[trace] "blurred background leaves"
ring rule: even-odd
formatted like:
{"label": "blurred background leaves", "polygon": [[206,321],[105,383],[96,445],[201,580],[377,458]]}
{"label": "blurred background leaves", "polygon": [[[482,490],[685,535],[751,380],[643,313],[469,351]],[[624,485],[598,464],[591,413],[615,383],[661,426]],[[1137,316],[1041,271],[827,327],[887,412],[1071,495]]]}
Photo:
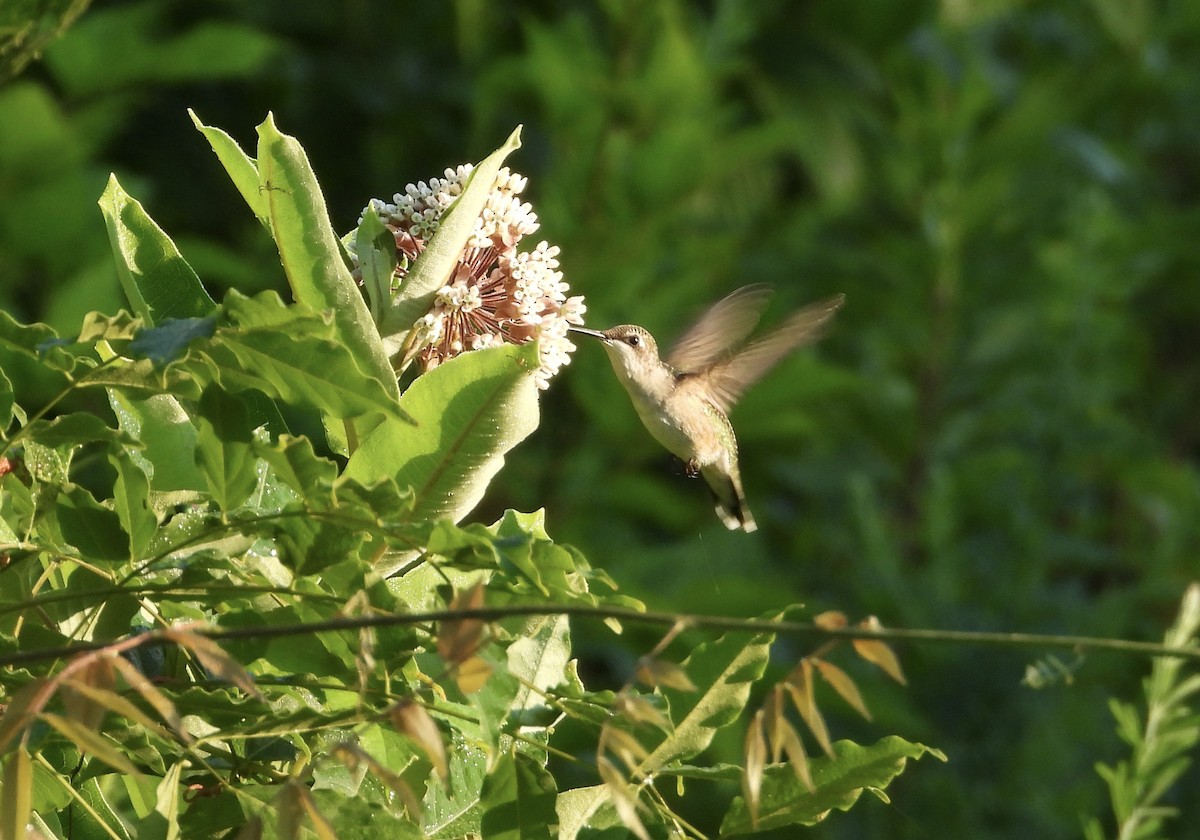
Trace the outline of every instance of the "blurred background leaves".
{"label": "blurred background leaves", "polygon": [[[590,326],[640,322],[667,343],[708,303],[748,281],[775,285],[768,322],[809,301],[843,291],[848,300],[824,343],[783,363],[735,411],[747,491],[762,530],[752,537],[723,531],[701,486],[678,475],[641,427],[599,349],[585,343],[543,399],[542,426],[509,460],[477,518],[491,522],[504,508],[547,509],[547,529],[657,608],[755,615],[793,601],[881,618],[885,625],[1060,632],[1158,639],[1200,563],[1200,358],[1195,337],[1200,317],[1200,131],[1200,4],[1141,0],[944,0],[940,2],[669,0],[322,4],[99,0],[35,63],[0,88],[0,307],[71,334],[87,310],[116,311],[122,300],[97,202],[111,170],[172,236],[213,293],[286,287],[274,250],[190,122],[186,107],[247,145],[267,110],[308,149],[339,231],[352,229],[365,202],[484,155],[522,122],[525,145],[513,159],[574,291],[588,296]],[[869,802],[812,830],[812,837],[1066,837],[1107,806],[1093,763],[1120,755],[1105,699],[1134,696],[1145,661],[1086,657],[1070,684],[1034,691],[1020,686],[1024,654],[933,647],[902,650],[909,688],[860,679],[877,723],[830,720],[836,736],[872,738],[891,732],[944,749],[951,761],[906,773],[892,794],[901,807]],[[575,637],[593,672],[623,675],[652,643],[634,633],[620,649],[602,631],[582,627]],[[39,405],[51,384],[4,358],[22,403]],[[1194,822],[1196,796],[1176,797]]]}

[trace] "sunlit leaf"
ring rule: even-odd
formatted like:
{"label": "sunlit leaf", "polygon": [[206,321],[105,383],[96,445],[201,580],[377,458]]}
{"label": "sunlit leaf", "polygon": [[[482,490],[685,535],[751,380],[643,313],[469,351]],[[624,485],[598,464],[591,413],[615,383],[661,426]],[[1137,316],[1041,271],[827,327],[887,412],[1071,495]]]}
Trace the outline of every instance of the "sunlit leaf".
{"label": "sunlit leaf", "polygon": [[83,751],[102,761],[120,772],[140,776],[140,772],[121,750],[118,745],[104,735],[87,728],[80,723],[49,712],[42,712],[38,718],[47,723]]}
{"label": "sunlit leaf", "polygon": [[390,364],[361,292],[351,276],[329,218],[323,194],[304,150],[296,139],[279,131],[269,113],[267,119],[257,127],[259,138],[257,156],[260,192],[264,201],[270,230],[275,240],[283,267],[296,300],[316,311],[332,312],[340,345],[344,344],[370,377],[380,382],[389,398],[394,401],[399,398],[399,390]]}
{"label": "sunlit leaf", "polygon": [[635,674],[636,679],[643,684],[653,688],[663,687],[685,692],[696,691],[696,686],[689,678],[686,671],[677,664],[656,657],[648,658],[644,657],[639,661]]}
{"label": "sunlit leaf", "polygon": [[[448,663],[461,663],[475,655],[483,640],[485,624],[481,619],[475,618],[445,619],[440,623],[437,634],[437,652]],[[449,611],[481,609],[484,604],[484,584],[480,580],[470,590],[456,592],[448,607]]]}
{"label": "sunlit leaf", "polygon": [[213,641],[190,631],[179,628],[170,628],[161,632],[163,636],[191,652],[208,673],[214,678],[235,685],[252,697],[261,701],[266,701],[248,672]]}
{"label": "sunlit leaf", "polygon": [[820,674],[837,692],[842,698],[866,719],[870,720],[871,716],[856,685],[846,672],[831,663],[815,657],[809,657],[810,661],[814,664]]}
{"label": "sunlit leaf", "polygon": [[537,391],[533,375],[539,363],[535,343],[518,346],[508,345],[465,353],[442,364],[417,378],[404,394],[399,406],[416,421],[416,428],[386,421],[369,434],[349,460],[343,475],[369,485],[382,476],[393,477],[401,487],[412,487],[414,494],[413,519],[420,522],[446,518],[456,522],[473,509],[504,462],[504,455],[537,428],[538,414]]}
{"label": "sunlit leaf", "polygon": [[152,325],[174,318],[199,318],[209,314],[215,307],[215,303],[204,290],[196,274],[183,258],[174,244],[146,212],[140,203],[128,195],[112,174],[99,203],[103,214],[122,287],[136,314]]}
{"label": "sunlit leaf", "polygon": [[650,836],[637,812],[636,796],[631,792],[631,787],[614,765],[604,755],[597,758],[597,768],[612,803],[623,825],[640,840],[650,840]]}
{"label": "sunlit leaf", "polygon": [[98,730],[105,712],[105,706],[98,702],[87,689],[96,689],[109,692],[115,683],[115,674],[108,657],[102,656],[92,656],[85,666],[77,671],[75,676],[62,684],[60,690],[66,712],[70,718],[89,729]]}
{"label": "sunlit leaf", "polygon": [[256,161],[248,156],[226,132],[221,129],[204,125],[194,111],[189,108],[188,113],[196,127],[205,137],[232,180],[235,186],[254,214],[265,227],[270,228],[266,198],[262,190]]}
{"label": "sunlit leaf", "polygon": [[832,746],[827,727],[815,700],[813,669],[810,659],[804,658],[783,683],[790,693],[794,704],[803,720],[818,743],[827,754],[831,754]]}
{"label": "sunlit leaf", "polygon": [[388,716],[395,727],[414,741],[425,753],[431,761],[438,776],[444,783],[448,777],[448,764],[446,748],[440,731],[424,706],[413,700],[402,700],[389,709]]}
{"label": "sunlit leaf", "polygon": [[768,767],[763,776],[757,824],[752,820],[750,810],[743,796],[734,800],[721,825],[721,836],[752,833],[798,825],[810,825],[820,821],[832,810],[848,810],[864,790],[881,791],[905,768],[907,760],[929,755],[945,760],[939,751],[892,736],[866,747],[847,741],[836,742],[832,757],[814,759],[811,763],[813,790],[806,787],[791,768],[780,766]]}
{"label": "sunlit leaf", "polygon": [[749,811],[751,824],[757,826],[759,802],[763,776],[767,761],[767,750],[764,732],[764,712],[761,708],[754,716],[747,729],[743,751],[744,771],[742,782],[743,795]]}
{"label": "sunlit leaf", "polygon": [[27,837],[26,828],[32,809],[32,793],[33,773],[30,755],[23,746],[13,752],[4,760],[2,774],[0,778],[0,840],[23,840]]}
{"label": "sunlit leaf", "polygon": [[470,695],[480,691],[488,682],[496,669],[485,659],[479,656],[471,656],[457,665],[453,670],[453,675],[456,685],[463,694]]}
{"label": "sunlit leaf", "polygon": [[557,837],[556,786],[553,778],[547,770],[520,752],[506,751],[499,756],[484,781],[481,793],[481,835],[491,840],[534,840]]}
{"label": "sunlit leaf", "polygon": [[129,686],[141,696],[177,734],[185,742],[191,740],[190,734],[186,731],[181,717],[173,702],[164,694],[126,658],[118,656],[112,658],[112,664]]}
{"label": "sunlit leaf", "polygon": [[[853,639],[854,650],[864,659],[878,666],[893,679],[901,684],[905,684],[906,680],[902,672],[899,661],[889,646],[881,640],[869,639]],[[882,627],[876,618],[872,616],[859,623],[862,628],[881,631]]]}
{"label": "sunlit leaf", "polygon": [[508,155],[520,147],[521,128],[517,127],[502,147],[475,166],[461,194],[441,218],[439,228],[410,270],[385,318],[381,331],[386,336],[409,330],[417,319],[430,310],[435,293],[447,283],[484,208],[495,183],[496,176]]}

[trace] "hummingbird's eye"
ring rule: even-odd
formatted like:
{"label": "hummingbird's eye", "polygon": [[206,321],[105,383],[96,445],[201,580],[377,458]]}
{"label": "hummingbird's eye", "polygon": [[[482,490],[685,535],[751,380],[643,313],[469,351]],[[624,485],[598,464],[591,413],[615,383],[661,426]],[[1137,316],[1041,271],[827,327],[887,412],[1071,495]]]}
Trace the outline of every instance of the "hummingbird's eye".
{"label": "hummingbird's eye", "polygon": [[631,335],[627,338],[627,342],[630,346],[635,347],[640,346],[640,337],[635,334]]}

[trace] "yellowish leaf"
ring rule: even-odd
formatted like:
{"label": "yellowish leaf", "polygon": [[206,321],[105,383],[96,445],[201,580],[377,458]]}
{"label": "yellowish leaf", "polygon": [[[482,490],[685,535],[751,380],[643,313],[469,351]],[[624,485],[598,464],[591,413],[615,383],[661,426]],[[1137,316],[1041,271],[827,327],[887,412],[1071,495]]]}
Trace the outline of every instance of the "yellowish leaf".
{"label": "yellowish leaf", "polygon": [[641,840],[650,840],[650,836],[637,813],[636,798],[630,794],[630,787],[622,775],[606,756],[600,756],[596,762],[600,777],[608,789],[615,809],[619,818],[627,829]]}
{"label": "yellowish leaf", "polygon": [[613,712],[635,724],[648,723],[666,731],[670,731],[670,723],[663,713],[656,707],[646,697],[626,691],[622,691],[615,698],[612,705]]}
{"label": "yellowish leaf", "polygon": [[[440,656],[448,663],[461,663],[475,655],[482,643],[484,632],[484,622],[478,618],[448,619],[441,622],[437,638],[437,649]],[[484,604],[484,585],[481,580],[469,591],[456,593],[449,606],[449,610],[480,609]]]}
{"label": "yellowish leaf", "polygon": [[121,772],[140,777],[141,773],[119,749],[115,743],[103,735],[74,721],[66,719],[54,713],[43,712],[38,717],[48,724],[86,753],[90,754]]}
{"label": "yellowish leaf", "polygon": [[778,763],[781,756],[781,744],[777,735],[779,727],[786,723],[784,695],[785,689],[778,683],[772,687],[763,704],[762,709],[764,734],[771,753],[771,763]]}
{"label": "yellowish leaf", "polygon": [[454,672],[454,679],[460,690],[465,694],[471,694],[481,689],[493,673],[493,666],[480,656],[473,656],[459,663]]}
{"label": "yellowish leaf", "polygon": [[785,723],[780,732],[783,748],[787,755],[789,762],[793,768],[798,779],[810,790],[815,789],[810,770],[807,757],[798,734],[790,723]]}
{"label": "yellowish leaf", "polygon": [[664,687],[670,688],[680,691],[696,691],[696,687],[682,667],[675,663],[655,658],[645,657],[639,660],[635,675],[636,679],[643,684],[653,688]]}
{"label": "yellowish leaf", "polygon": [[98,730],[102,724],[106,709],[83,689],[94,688],[109,691],[115,684],[115,674],[108,656],[93,654],[89,662],[74,673],[70,679],[61,684],[60,692],[67,717],[84,727],[93,730]]}
{"label": "yellowish leaf", "polygon": [[417,743],[430,759],[439,778],[444,782],[448,779],[448,765],[445,746],[437,726],[424,706],[414,700],[406,699],[394,705],[389,711],[389,717],[396,728]]}
{"label": "yellowish leaf", "polygon": [[767,745],[764,733],[764,709],[758,709],[747,730],[744,746],[744,770],[742,778],[743,793],[751,818],[751,825],[756,827],[758,822],[761,787],[766,764]]}
{"label": "yellowish leaf", "polygon": [[626,731],[613,726],[605,726],[602,742],[608,751],[620,758],[631,770],[637,767],[648,755],[647,751],[633,735]]}
{"label": "yellowish leaf", "polygon": [[53,685],[46,680],[39,679],[25,685],[12,696],[0,720],[0,752],[4,751],[12,739],[23,733],[48,701],[53,691]]}
{"label": "yellowish leaf", "polygon": [[184,727],[182,719],[172,701],[168,698],[128,660],[123,657],[118,656],[112,658],[113,665],[131,689],[137,692],[181,738],[185,743],[191,741],[191,737]]}
{"label": "yellowish leaf", "polygon": [[856,685],[850,676],[840,668],[824,660],[813,658],[813,662],[821,675],[837,692],[841,697],[867,720],[871,720],[871,716]]}
{"label": "yellowish leaf", "polygon": [[824,752],[828,755],[833,755],[832,746],[826,725],[815,701],[812,673],[812,665],[806,657],[786,680],[785,684],[800,715]]}
{"label": "yellowish leaf", "polygon": [[19,746],[4,762],[2,776],[0,780],[0,840],[25,840],[27,827],[32,807],[32,769],[30,756],[24,746]]}
{"label": "yellowish leaf", "polygon": [[[879,667],[892,678],[901,684],[906,684],[906,680],[902,672],[898,659],[888,645],[881,640],[873,639],[854,639],[853,645],[857,653],[863,658]],[[861,628],[872,630],[883,630],[882,626],[876,617],[871,616],[859,623]]]}
{"label": "yellowish leaf", "polygon": [[302,808],[308,817],[319,840],[337,840],[337,835],[331,823],[319,811],[308,788],[298,784],[299,800]]}
{"label": "yellowish leaf", "polygon": [[171,628],[162,632],[164,636],[192,653],[209,674],[214,678],[230,683],[240,688],[247,694],[265,703],[265,698],[247,671],[212,640],[185,629]]}
{"label": "yellowish leaf", "polygon": [[422,816],[422,806],[411,788],[401,777],[384,766],[357,744],[350,742],[343,742],[334,747],[332,754],[353,772],[362,764],[366,764],[369,771],[378,779],[386,785],[401,799],[410,817],[415,820],[420,820]]}
{"label": "yellowish leaf", "polygon": [[848,623],[847,617],[841,611],[826,611],[814,617],[813,622],[817,627],[824,629],[840,629],[846,627]]}
{"label": "yellowish leaf", "polygon": [[[113,691],[104,688],[96,687],[70,679],[63,683],[64,692],[68,690],[79,700],[85,701],[102,713],[106,710],[114,712],[160,736],[169,739],[170,733],[129,700]],[[83,720],[76,720],[81,725],[86,726],[87,722]],[[98,723],[93,729],[99,731]]]}

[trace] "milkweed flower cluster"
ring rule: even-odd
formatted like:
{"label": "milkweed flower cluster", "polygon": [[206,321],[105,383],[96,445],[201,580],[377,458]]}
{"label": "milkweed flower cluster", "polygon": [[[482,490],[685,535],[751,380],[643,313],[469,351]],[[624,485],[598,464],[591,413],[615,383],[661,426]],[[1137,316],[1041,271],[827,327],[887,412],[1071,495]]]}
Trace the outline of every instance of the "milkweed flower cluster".
{"label": "milkweed flower cluster", "polygon": [[[586,308],[582,296],[568,296],[569,289],[559,268],[559,248],[543,241],[527,252],[517,250],[522,238],[537,231],[540,223],[530,204],[519,199],[528,179],[505,168],[500,170],[486,204],[448,282],[436,294],[432,308],[413,325],[417,360],[425,371],[462,352],[508,343],[521,344],[535,338],[539,341],[540,363],[535,382],[543,389],[576,348],[568,336],[569,325],[581,325]],[[468,164],[444,171],[444,177],[408,185],[389,202],[372,198],[370,205],[395,237],[398,258],[394,288],[399,288],[410,266],[438,230],[442,217],[462,193],[473,167]]]}

